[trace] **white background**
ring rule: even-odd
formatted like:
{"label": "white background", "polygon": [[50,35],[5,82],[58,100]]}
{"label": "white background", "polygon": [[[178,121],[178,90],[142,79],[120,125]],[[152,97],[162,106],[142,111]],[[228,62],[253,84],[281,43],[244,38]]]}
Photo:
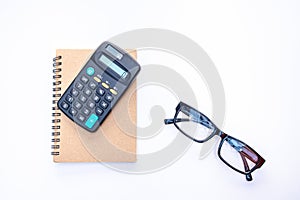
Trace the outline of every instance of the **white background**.
{"label": "white background", "polygon": [[[1,130],[0,199],[149,199],[264,199],[299,199],[300,172],[299,141],[299,78],[299,24],[299,1],[294,0],[244,1],[235,0],[223,1],[162,1],[154,0],[146,2],[138,1],[86,1],[82,3],[78,1],[2,1],[0,7],[1,96]],[[232,171],[219,160],[214,150],[206,159],[198,160],[200,146],[194,145],[181,159],[171,166],[156,173],[140,175],[133,175],[117,172],[99,164],[54,164],[50,155],[51,123],[51,60],[55,53],[55,48],[95,48],[103,41],[117,34],[134,29],[148,27],[169,29],[185,35],[201,45],[214,62],[222,79],[226,96],[226,119],[222,129],[226,132],[246,142],[260,153],[266,160],[265,165],[253,174],[254,181],[250,183],[242,176]],[[199,109],[209,113],[209,104],[199,102]],[[175,101],[169,108],[176,107]],[[142,97],[137,104],[143,104]],[[142,147],[138,146],[139,150],[143,151]]]}

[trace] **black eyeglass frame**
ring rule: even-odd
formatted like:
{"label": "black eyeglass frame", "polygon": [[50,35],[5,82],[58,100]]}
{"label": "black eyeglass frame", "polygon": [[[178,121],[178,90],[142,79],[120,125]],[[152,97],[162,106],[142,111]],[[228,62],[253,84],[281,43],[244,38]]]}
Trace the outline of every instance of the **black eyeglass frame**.
{"label": "black eyeglass frame", "polygon": [[[180,101],[176,108],[176,112],[173,119],[164,119],[165,124],[172,124],[183,134],[190,139],[196,142],[201,143],[206,142],[215,136],[220,136],[221,140],[218,149],[218,155],[221,160],[228,166],[232,169],[242,174],[246,175],[246,180],[249,181],[253,180],[251,173],[262,166],[265,161],[256,151],[249,146],[243,142],[221,131],[209,118],[199,111],[188,105]],[[199,123],[209,129],[213,129],[213,132],[209,136],[202,140],[198,140],[189,134],[184,132],[177,124],[177,122],[189,121],[192,119],[176,118],[180,112],[192,114],[191,110],[199,115],[199,119],[195,122]],[[223,158],[221,154],[221,149],[225,141],[226,141],[235,149],[240,153],[244,165],[245,171],[242,171],[234,167]],[[248,164],[246,158],[252,161],[255,165],[250,169]]]}

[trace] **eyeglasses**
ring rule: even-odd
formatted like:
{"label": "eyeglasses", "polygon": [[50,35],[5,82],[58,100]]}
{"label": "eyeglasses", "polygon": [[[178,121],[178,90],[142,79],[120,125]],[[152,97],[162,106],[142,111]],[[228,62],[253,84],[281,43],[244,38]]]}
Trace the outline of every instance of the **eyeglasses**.
{"label": "eyeglasses", "polygon": [[262,166],[265,161],[258,153],[249,146],[243,142],[233,137],[226,134],[219,129],[210,119],[200,112],[186,104],[181,101],[177,106],[175,115],[173,119],[164,119],[165,124],[174,124],[177,129],[187,137],[194,141],[199,143],[203,143],[209,140],[216,135],[222,137],[218,149],[218,155],[223,162],[228,166],[234,170],[242,174],[246,175],[246,181],[252,181],[252,177],[251,173]]}

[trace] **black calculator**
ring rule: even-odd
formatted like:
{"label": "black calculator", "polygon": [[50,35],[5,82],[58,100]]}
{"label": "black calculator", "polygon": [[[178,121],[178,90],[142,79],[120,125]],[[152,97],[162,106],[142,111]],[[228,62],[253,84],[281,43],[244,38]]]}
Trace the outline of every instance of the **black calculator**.
{"label": "black calculator", "polygon": [[74,122],[90,132],[95,132],[124,93],[140,71],[140,65],[129,54],[119,47],[112,43],[106,41],[99,46],[64,93],[58,102],[59,109]]}

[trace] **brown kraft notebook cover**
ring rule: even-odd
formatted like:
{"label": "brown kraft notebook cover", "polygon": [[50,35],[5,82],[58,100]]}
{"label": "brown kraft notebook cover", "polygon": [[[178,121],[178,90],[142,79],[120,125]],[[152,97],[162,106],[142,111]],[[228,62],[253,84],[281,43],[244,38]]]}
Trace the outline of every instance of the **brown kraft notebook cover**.
{"label": "brown kraft notebook cover", "polygon": [[[134,81],[112,110],[103,123],[96,132],[90,133],[77,125],[58,109],[56,104],[60,96],[68,87],[77,75],[83,66],[90,57],[94,50],[86,49],[56,49],[56,58],[54,61],[54,71],[53,106],[53,121],[52,131],[53,138],[52,153],[54,162],[132,162],[136,161],[136,94],[136,81]],[[136,51],[129,51],[130,55],[136,59]],[[121,120],[118,116],[122,116]]]}

